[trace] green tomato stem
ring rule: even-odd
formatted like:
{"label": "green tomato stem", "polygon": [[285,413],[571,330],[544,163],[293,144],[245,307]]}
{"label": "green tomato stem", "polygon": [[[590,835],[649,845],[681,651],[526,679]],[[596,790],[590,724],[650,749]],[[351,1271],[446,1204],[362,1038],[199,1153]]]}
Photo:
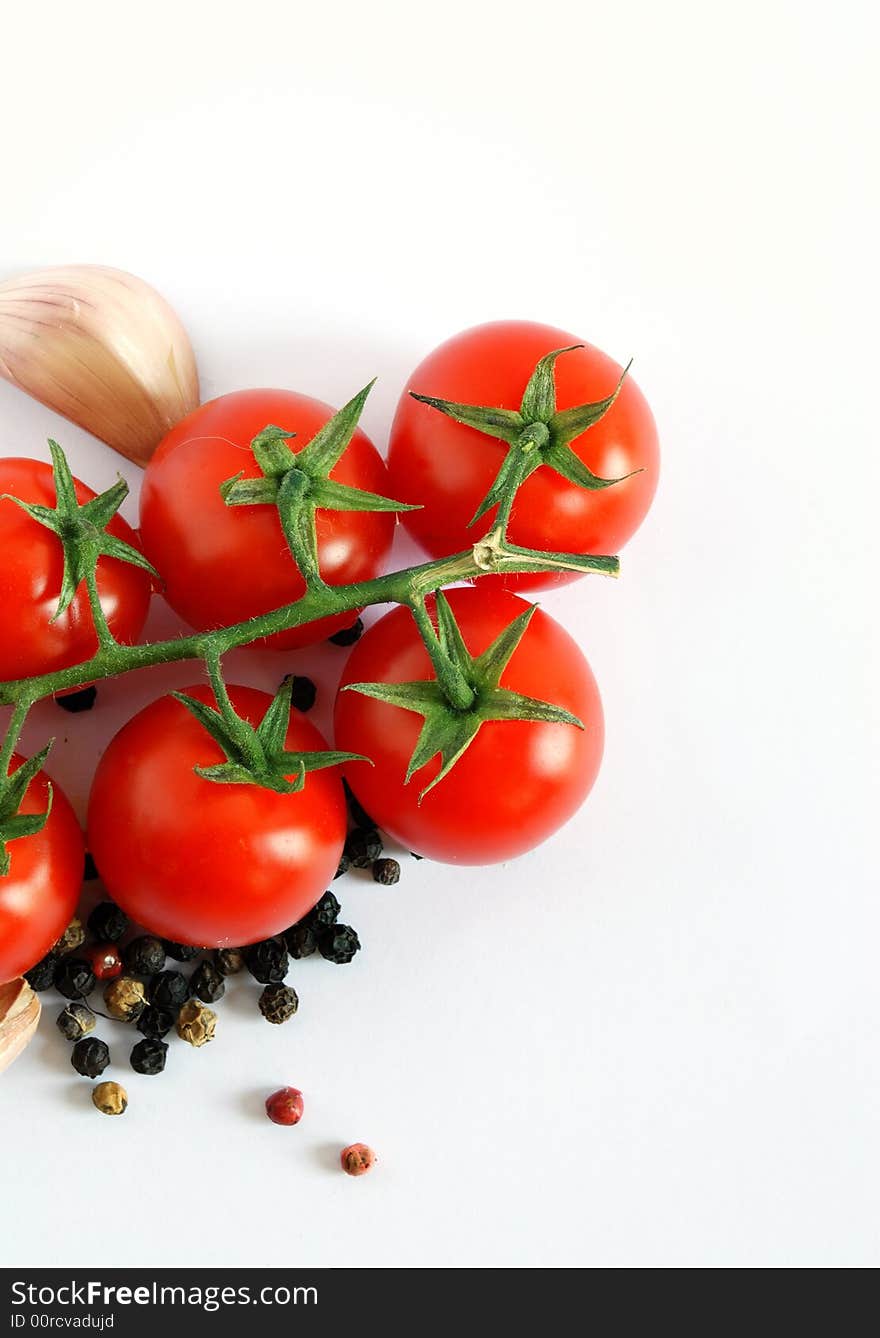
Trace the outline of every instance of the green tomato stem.
{"label": "green tomato stem", "polygon": [[[0,682],[0,705],[30,703],[80,686],[157,664],[221,656],[229,650],[320,619],[388,602],[410,606],[446,585],[491,574],[569,570],[617,575],[620,566],[617,557],[542,552],[511,546],[497,530],[465,552],[363,581],[339,586],[320,585],[308,589],[298,601],[227,627],[139,645],[123,645],[113,640],[101,644],[93,658],[65,669],[33,677]],[[6,739],[2,751],[11,754],[13,747]]]}

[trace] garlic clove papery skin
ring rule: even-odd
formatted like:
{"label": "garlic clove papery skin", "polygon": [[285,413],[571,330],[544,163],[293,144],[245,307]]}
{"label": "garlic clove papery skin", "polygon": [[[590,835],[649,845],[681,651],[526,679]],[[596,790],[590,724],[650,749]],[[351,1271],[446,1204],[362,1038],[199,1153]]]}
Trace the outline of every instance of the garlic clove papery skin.
{"label": "garlic clove papery skin", "polygon": [[0,1072],[10,1065],[24,1049],[32,1038],[37,1028],[41,1012],[41,1005],[38,997],[22,977],[0,985]]}
{"label": "garlic clove papery skin", "polygon": [[199,386],[195,359],[188,336],[174,311],[157,291],[133,274],[101,266],[77,265],[37,271],[0,283],[0,375],[39,401],[76,423],[133,461],[144,465],[168,430],[199,405]]}

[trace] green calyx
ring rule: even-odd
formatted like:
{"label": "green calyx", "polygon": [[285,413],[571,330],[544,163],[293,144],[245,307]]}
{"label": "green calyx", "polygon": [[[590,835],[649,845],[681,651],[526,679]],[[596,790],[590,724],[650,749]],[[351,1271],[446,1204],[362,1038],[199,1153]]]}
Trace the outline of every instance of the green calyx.
{"label": "green calyx", "polygon": [[25,761],[9,775],[4,775],[0,781],[0,877],[7,876],[10,868],[10,857],[7,846],[11,841],[39,833],[46,825],[52,809],[52,787],[49,783],[47,807],[43,813],[31,814],[20,814],[19,810],[29,785],[42,768],[51,747],[51,741],[39,753]]}
{"label": "green calyx", "polygon": [[527,385],[518,411],[486,406],[468,405],[410,392],[413,397],[456,421],[506,443],[509,449],[492,485],[469,523],[473,525],[494,506],[499,506],[497,522],[505,529],[518,488],[537,469],[546,466],[576,486],[588,490],[600,490],[621,482],[631,474],[611,479],[602,478],[590,471],[571,448],[571,443],[606,414],[615,402],[631,364],[626,367],[613,391],[605,399],[560,411],[556,407],[555,364],[558,357],[583,346],[575,345],[550,352],[539,361]]}
{"label": "green calyx", "polygon": [[236,713],[216,666],[209,662],[209,670],[218,706],[214,708],[182,692],[173,692],[173,696],[190,711],[221,749],[227,761],[209,766],[197,766],[193,769],[201,778],[214,783],[255,785],[281,794],[291,794],[303,790],[307,773],[326,768],[351,760],[368,760],[357,754],[333,750],[300,752],[287,749],[285,745],[290,720],[292,683],[289,679],[281,685],[259,726],[255,728]]}
{"label": "green calyx", "polygon": [[261,472],[261,477],[247,478],[242,472],[225,481],[219,490],[227,506],[271,505],[276,507],[290,551],[308,585],[323,585],[319,570],[315,515],[317,509],[344,512],[399,512],[418,508],[374,493],[339,483],[329,477],[352,439],[367,397],[374,382],[370,383],[333,416],[299,452],[294,452],[287,443],[295,434],[270,424],[251,441],[251,449]]}
{"label": "green calyx", "polygon": [[[419,801],[446,776],[472,743],[482,726],[488,722],[520,720],[570,724],[583,730],[583,721],[559,706],[500,687],[500,679],[536,610],[531,605],[512,621],[480,656],[472,656],[467,649],[449,603],[441,590],[436,595],[437,648],[427,647],[436,667],[436,648],[454,668],[456,683],[465,682],[470,690],[470,704],[457,707],[439,678],[399,683],[349,683],[344,690],[354,691],[423,716],[425,721],[407,768],[406,781],[439,753],[442,764],[437,776],[420,792]],[[423,639],[427,635],[420,623]]]}
{"label": "green calyx", "polygon": [[52,531],[62,544],[64,564],[61,590],[53,621],[65,613],[83,582],[87,585],[98,635],[102,642],[112,639],[101,611],[95,583],[98,558],[107,557],[139,567],[159,579],[157,571],[138,550],[106,531],[129,491],[127,483],[121,478],[103,493],[81,505],[77,500],[73,477],[61,447],[51,438],[48,443],[51,453],[56,499],[55,508],[29,503],[8,494],[4,498],[14,502],[35,521]]}

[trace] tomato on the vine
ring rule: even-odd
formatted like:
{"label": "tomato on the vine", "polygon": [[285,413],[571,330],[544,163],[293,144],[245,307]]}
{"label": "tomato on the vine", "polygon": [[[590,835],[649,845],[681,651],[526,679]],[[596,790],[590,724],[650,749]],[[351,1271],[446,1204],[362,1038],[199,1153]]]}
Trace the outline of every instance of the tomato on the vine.
{"label": "tomato on the vine", "polygon": [[[89,659],[97,651],[98,643],[85,583],[81,583],[66,610],[57,614],[64,570],[64,548],[58,535],[26,513],[11,498],[53,510],[57,500],[52,466],[45,462],[21,458],[0,458],[0,610],[0,680],[23,678],[56,671]],[[101,556],[97,560],[96,577],[101,606],[113,635],[122,643],[135,643],[144,625],[151,597],[152,579],[147,571],[113,557]],[[133,529],[117,514],[108,522],[107,532],[137,551],[140,545]],[[97,498],[94,491],[78,480],[72,480],[77,501],[81,506]]]}
{"label": "tomato on the vine", "polygon": [[[412,397],[411,393],[467,405],[519,411],[524,391],[539,361],[554,350],[566,350],[553,364],[558,411],[601,400],[614,392],[623,369],[604,353],[565,331],[527,321],[500,321],[474,327],[452,337],[429,354],[410,376],[398,405],[390,436],[389,467],[391,493],[403,501],[422,503],[422,509],[408,512],[402,520],[414,537],[435,558],[466,550],[492,526],[494,507],[475,524],[469,524],[496,479],[507,452],[505,441],[486,434]],[[614,555],[630,539],[648,512],[657,484],[659,457],[656,427],[646,399],[628,374],[608,411],[569,443],[573,453],[604,486],[586,490],[546,465],[536,469],[521,486],[512,509],[508,535],[514,544],[541,550]],[[508,589],[538,589],[576,579],[573,572],[510,575],[502,579]]]}
{"label": "tomato on the vine", "polygon": [[[58,785],[53,783],[51,810],[41,830],[9,841],[6,848],[9,860],[9,871],[0,877],[0,984],[13,979],[28,970],[53,947],[74,916],[82,882],[84,863],[84,843],[82,833],[70,803]],[[39,770],[28,786],[17,811],[20,816],[44,814],[49,804],[49,779]],[[14,754],[10,766],[11,771],[22,765],[25,759]]]}
{"label": "tomato on the vine", "polygon": [[[89,848],[109,894],[137,922],[161,937],[196,946],[240,946],[274,935],[298,920],[313,906],[336,873],[346,834],[346,805],[338,768],[310,772],[301,791],[281,794],[252,784],[215,782],[195,773],[195,767],[215,767],[225,760],[220,746],[180,701],[164,696],[140,711],[113,738],[98,766],[91,792],[88,815]],[[231,706],[252,726],[260,725],[272,699],[254,688],[229,687]],[[294,711],[285,736],[285,748],[303,752],[325,749],[325,740],[314,726]],[[213,693],[203,685],[186,691],[196,701],[214,705]]]}
{"label": "tomato on the vine", "polygon": [[[260,473],[250,442],[271,424],[293,434],[290,449],[299,453],[334,416],[332,407],[305,395],[285,390],[259,389],[229,393],[199,407],[168,433],[147,466],[141,493],[140,528],[146,552],[163,577],[167,601],[193,627],[204,630],[248,619],[301,598],[306,584],[289,551],[277,509],[270,505],[228,506],[221,495],[221,485],[234,478],[259,479]],[[365,580],[378,574],[390,548],[395,524],[394,511],[318,510],[315,519],[320,574],[330,586]],[[387,495],[387,471],[380,455],[358,427],[330,476],[334,482],[374,494]],[[267,645],[283,651],[322,640],[354,622],[356,611],[321,619],[268,638]]]}
{"label": "tomato on the vine", "polygon": [[[351,684],[395,684],[434,679],[432,665],[409,608],[399,606],[372,625],[353,650],[345,668],[335,706],[336,746],[367,756],[374,765],[354,761],[345,766],[346,777],[359,800],[381,828],[415,853],[451,863],[480,864],[505,860],[531,849],[552,834],[577,810],[596,778],[603,750],[603,716],[597,685],[583,654],[568,633],[542,610],[536,608],[501,675],[500,687],[566,709],[585,725],[518,719],[488,720],[436,786],[423,793],[442,767],[436,754],[406,782],[407,769],[424,724],[418,713],[345,688]],[[482,581],[478,586],[448,590],[447,598],[468,653],[477,657],[531,605],[516,596]],[[427,607],[436,615],[434,600]]]}

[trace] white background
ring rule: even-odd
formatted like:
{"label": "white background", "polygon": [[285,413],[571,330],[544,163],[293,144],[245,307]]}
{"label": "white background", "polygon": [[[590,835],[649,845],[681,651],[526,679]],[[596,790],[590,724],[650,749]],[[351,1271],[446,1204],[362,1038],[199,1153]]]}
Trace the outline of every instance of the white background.
{"label": "white background", "polygon": [[[868,4],[500,3],[154,4],[33,5],[4,23],[1,273],[72,260],[116,264],[151,280],[176,306],[194,339],[206,396],[253,384],[291,385],[337,403],[378,373],[364,425],[381,447],[406,374],[439,339],[476,321],[509,315],[550,321],[628,359],[657,416],[664,453],[661,485],[650,520],[624,553],[621,581],[585,580],[544,603],[577,634],[598,676],[607,712],[607,760],[588,806],[548,846],[513,865],[463,874],[410,861],[396,889],[345,879],[344,910],[367,947],[348,969],[312,960],[295,968],[301,1013],[281,1031],[254,1016],[257,987],[240,982],[221,1006],[217,1042],[199,1053],[175,1048],[163,1079],[127,1074],[122,1030],[112,1035],[132,1104],[119,1122],[97,1117],[48,1016],[33,1046],[0,1081],[0,1262],[11,1264],[852,1266],[878,1264],[878,912],[873,820],[877,801],[876,89]],[[102,688],[100,710],[74,719],[45,706],[31,738],[60,735],[53,770],[82,804],[96,750],[134,706],[193,675],[185,668]],[[110,451],[0,384],[0,449],[40,455],[49,432],[68,444],[78,474],[105,487],[121,463]],[[261,1099],[283,1082],[305,1090],[308,1115],[294,1131],[268,1124]],[[382,1159],[372,1176],[353,1182],[334,1169],[340,1145],[369,1140]],[[325,706],[344,653],[318,651],[295,664],[322,670]],[[279,662],[237,660],[255,684],[275,684]]]}

